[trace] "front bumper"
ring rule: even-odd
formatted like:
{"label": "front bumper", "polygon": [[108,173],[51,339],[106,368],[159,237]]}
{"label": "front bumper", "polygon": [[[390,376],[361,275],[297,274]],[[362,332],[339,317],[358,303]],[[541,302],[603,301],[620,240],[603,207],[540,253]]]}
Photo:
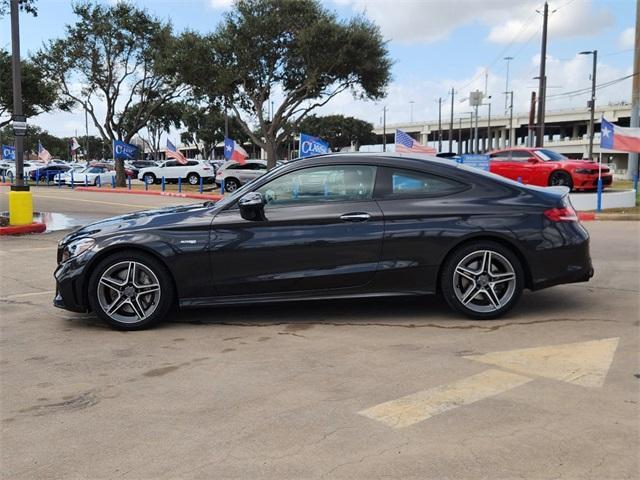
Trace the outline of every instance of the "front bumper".
{"label": "front bumper", "polygon": [[[573,173],[573,183],[575,189],[593,189],[597,188],[598,176],[593,174],[577,174]],[[602,175],[602,181],[603,187],[610,187],[613,183],[613,175],[610,173],[603,174]]]}
{"label": "front bumper", "polygon": [[72,259],[64,263],[59,263],[54,273],[54,277],[56,281],[56,291],[53,304],[56,307],[74,312],[84,313],[90,310],[86,297],[86,286],[85,281],[84,268],[89,259],[80,258],[82,259]]}

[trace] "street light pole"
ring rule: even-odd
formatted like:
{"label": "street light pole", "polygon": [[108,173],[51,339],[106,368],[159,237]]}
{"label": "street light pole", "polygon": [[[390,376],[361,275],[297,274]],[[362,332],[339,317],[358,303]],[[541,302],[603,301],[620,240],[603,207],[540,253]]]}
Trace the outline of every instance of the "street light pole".
{"label": "street light pole", "polygon": [[507,114],[508,102],[509,82],[509,75],[510,71],[509,69],[510,65],[510,61],[514,59],[514,57],[508,56],[503,58],[506,62],[506,74],[505,95],[505,115]]}
{"label": "street light pole", "polygon": [[548,3],[545,1],[543,13],[543,24],[541,50],[539,79],[537,119],[538,121],[538,125],[536,139],[536,147],[544,147],[545,115],[546,82],[546,62],[547,40],[548,13]]}
{"label": "street light pole", "polygon": [[450,115],[449,136],[449,152],[452,152],[453,133],[454,113],[454,101],[455,91],[453,87],[452,86],[451,93],[451,110]]}
{"label": "street light pole", "polygon": [[442,117],[441,112],[442,114],[442,98],[441,96],[438,100],[439,109],[438,110],[438,152],[442,152],[442,122],[441,124]]}
{"label": "street light pole", "polygon": [[33,207],[32,196],[28,185],[24,181],[24,136],[26,132],[26,118],[23,114],[22,103],[20,50],[19,19],[19,7],[18,0],[11,0],[10,6],[12,53],[12,78],[13,100],[13,130],[15,142],[15,157],[16,175],[15,184],[11,186],[11,190],[9,194],[9,225],[27,225],[33,223]]}
{"label": "street light pole", "polygon": [[597,49],[592,51],[586,51],[580,52],[580,55],[593,55],[592,77],[591,98],[589,103],[590,111],[589,134],[588,159],[593,161],[593,151],[594,133],[595,127],[594,123],[595,111],[595,104],[596,82],[597,58]]}
{"label": "street light pole", "polygon": [[383,152],[386,152],[386,114],[387,108],[385,105],[383,108]]}

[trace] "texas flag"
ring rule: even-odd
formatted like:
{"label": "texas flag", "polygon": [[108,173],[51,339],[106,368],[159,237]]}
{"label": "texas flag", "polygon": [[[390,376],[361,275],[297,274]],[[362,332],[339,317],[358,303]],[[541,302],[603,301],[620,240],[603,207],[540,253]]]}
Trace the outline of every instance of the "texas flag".
{"label": "texas flag", "polygon": [[640,152],[640,128],[627,128],[618,126],[602,118],[601,123],[601,140],[600,144],[601,148],[623,151],[630,152]]}
{"label": "texas flag", "polygon": [[238,143],[233,140],[229,138],[225,138],[224,143],[224,155],[227,160],[232,160],[237,162],[243,165],[248,157],[248,153]]}

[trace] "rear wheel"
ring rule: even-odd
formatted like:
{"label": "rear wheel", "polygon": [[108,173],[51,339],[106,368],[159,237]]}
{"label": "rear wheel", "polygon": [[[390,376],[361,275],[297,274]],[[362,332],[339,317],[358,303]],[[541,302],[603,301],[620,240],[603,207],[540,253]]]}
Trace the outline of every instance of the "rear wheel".
{"label": "rear wheel", "polygon": [[237,179],[233,178],[226,178],[225,180],[224,178],[224,183],[225,191],[228,192],[233,192],[239,188],[240,184],[240,183]]}
{"label": "rear wheel", "polygon": [[556,171],[551,174],[549,180],[549,186],[565,186],[569,188],[569,189],[573,189],[573,182],[570,174],[566,172],[562,171]]}
{"label": "rear wheel", "polygon": [[199,184],[200,176],[196,173],[189,173],[187,176],[187,182],[191,185],[197,185]]}
{"label": "rear wheel", "polygon": [[450,255],[443,266],[440,282],[442,293],[450,307],[472,318],[481,320],[497,318],[510,310],[517,302],[522,292],[524,285],[524,276],[522,267],[516,255],[509,249],[498,243],[487,241],[480,241],[471,243],[460,248]]}
{"label": "rear wheel", "polygon": [[166,269],[158,260],[144,253],[135,251],[123,251],[108,257],[99,263],[93,271],[89,280],[88,293],[88,300],[92,310],[103,320],[116,328],[124,330],[134,330],[146,328],[162,320],[168,312],[173,302],[174,297],[171,279]]}

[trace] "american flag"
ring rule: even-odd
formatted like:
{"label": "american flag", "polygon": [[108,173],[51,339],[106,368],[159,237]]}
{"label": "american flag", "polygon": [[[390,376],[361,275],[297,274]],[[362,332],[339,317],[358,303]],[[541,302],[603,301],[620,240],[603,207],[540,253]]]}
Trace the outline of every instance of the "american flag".
{"label": "american flag", "polygon": [[42,160],[46,163],[48,163],[51,158],[52,158],[50,153],[44,148],[40,142],[38,142],[38,159]]}
{"label": "american flag", "polygon": [[395,140],[395,151],[399,153],[423,153],[435,155],[437,153],[435,148],[427,146],[421,144],[415,140],[408,134],[402,130],[396,129]]}
{"label": "american flag", "polygon": [[176,159],[179,163],[183,165],[187,163],[187,159],[183,154],[179,152],[173,143],[167,138],[166,145],[167,150],[166,153],[166,158],[172,158]]}

